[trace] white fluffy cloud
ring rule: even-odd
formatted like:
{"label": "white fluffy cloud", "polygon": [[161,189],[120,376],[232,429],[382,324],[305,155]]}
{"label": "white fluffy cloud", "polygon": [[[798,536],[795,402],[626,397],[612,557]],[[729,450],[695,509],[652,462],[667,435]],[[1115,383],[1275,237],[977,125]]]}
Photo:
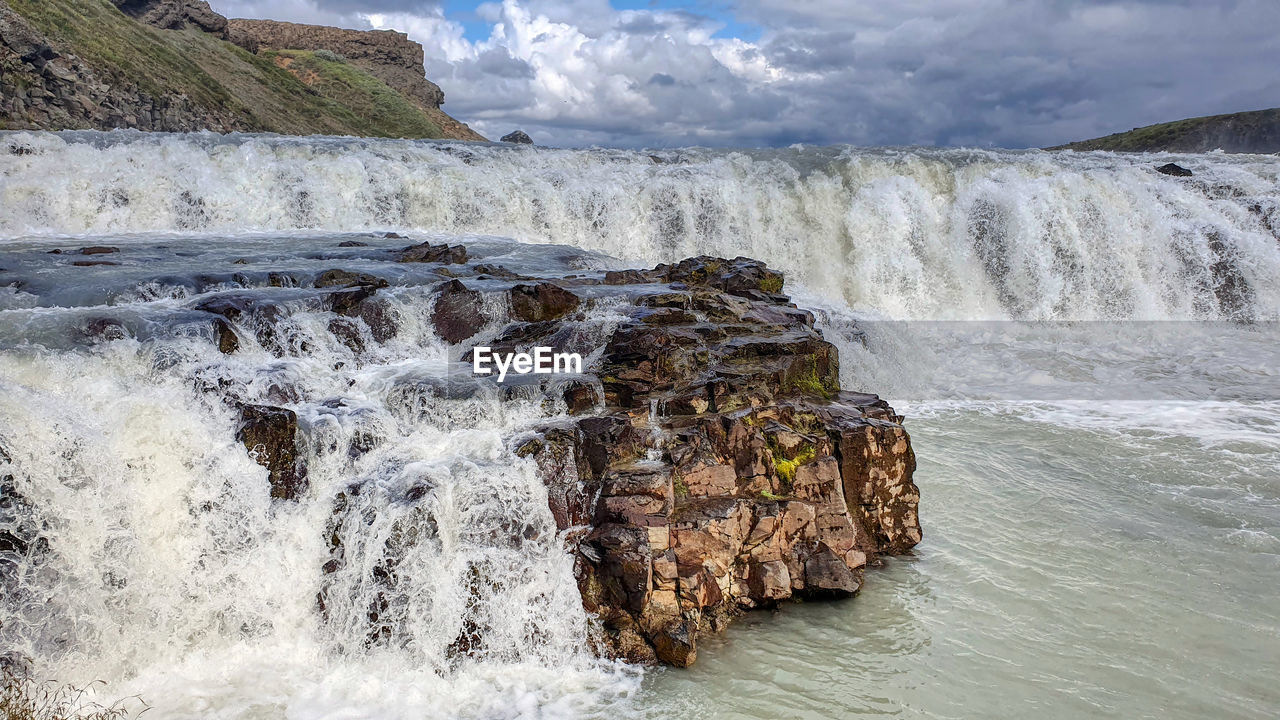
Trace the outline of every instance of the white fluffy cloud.
{"label": "white fluffy cloud", "polygon": [[1270,0],[1089,1],[1085,0],[737,0],[731,9],[738,19],[762,29],[757,40],[718,36],[723,24],[699,12],[666,9],[616,10],[605,0],[504,0],[478,6],[476,16],[492,28],[487,39],[468,41],[462,24],[429,0],[213,0],[214,7],[225,14],[401,30],[425,45],[427,74],[445,89],[448,111],[492,138],[520,127],[544,144],[649,146],[817,143],[991,145],[1017,147],[1048,145],[1180,117],[1280,105],[1280,81],[1273,71],[1280,54],[1280,4]]}

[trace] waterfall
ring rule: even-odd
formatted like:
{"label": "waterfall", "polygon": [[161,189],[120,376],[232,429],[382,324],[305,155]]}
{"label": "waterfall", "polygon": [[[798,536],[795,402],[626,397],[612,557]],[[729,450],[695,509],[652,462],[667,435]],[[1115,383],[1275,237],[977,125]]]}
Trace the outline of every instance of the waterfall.
{"label": "waterfall", "polygon": [[0,136],[0,233],[15,238],[92,234],[358,231],[379,228],[504,237],[577,246],[645,265],[701,253],[765,259],[817,295],[896,319],[1145,319],[1274,318],[1280,307],[1280,211],[1276,160],[1267,156],[1198,155],[1181,159],[1197,173],[1189,179],[1155,173],[1162,156],[991,151],[822,148],[741,151],[683,150],[676,151],[564,150],[410,141],[198,135],[120,133],[10,133]]}
{"label": "waterfall", "polygon": [[[460,353],[437,338],[429,321],[439,274],[386,260],[385,252],[424,240],[464,243],[477,259],[535,277],[652,264],[700,254],[755,257],[786,273],[788,291],[819,312],[821,327],[841,349],[846,386],[930,400],[939,387],[1043,389],[1046,366],[1066,379],[1065,398],[1099,385],[1097,368],[1146,342],[1164,355],[1121,363],[1114,383],[1145,403],[1151,387],[1138,382],[1176,365],[1173,398],[1272,398],[1276,382],[1251,328],[1280,320],[1280,162],[1269,156],[1162,156],[922,149],[793,148],[773,150],[573,150],[417,141],[85,132],[0,134],[0,652],[24,655],[45,675],[81,684],[104,679],[116,696],[138,693],[164,718],[558,718],[626,715],[640,672],[594,658],[572,567],[532,462],[515,457],[511,440],[564,411],[534,389],[507,395],[457,384],[450,372]],[[989,342],[986,355],[961,360],[971,336],[944,325],[934,335],[858,330],[853,318],[891,321],[1245,320],[1195,343],[1196,365],[1178,364],[1183,335],[1143,330],[1098,352],[1091,346],[1057,361],[1061,343],[1093,341],[1080,327]],[[280,406],[296,414],[307,487],[295,503],[271,500],[268,473],[236,437],[244,405]],[[330,267],[376,274],[391,284],[377,293],[398,332],[382,338],[363,320],[337,332],[311,281]],[[231,292],[272,303],[270,327],[247,315],[235,321],[241,349],[224,356],[196,303]],[[589,358],[616,319],[599,305],[581,351]],[[122,251],[76,265],[61,254],[102,244]],[[1241,362],[1222,363],[1221,343],[1248,341]],[[1193,177],[1168,177],[1153,168],[1172,159],[1194,170]],[[945,339],[925,349],[918,337]]]}

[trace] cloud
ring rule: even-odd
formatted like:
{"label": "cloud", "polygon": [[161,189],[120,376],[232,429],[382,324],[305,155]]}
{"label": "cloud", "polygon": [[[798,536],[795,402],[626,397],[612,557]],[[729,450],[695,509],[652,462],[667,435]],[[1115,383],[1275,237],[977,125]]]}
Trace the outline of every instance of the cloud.
{"label": "cloud", "polygon": [[[1280,81],[1275,80],[1274,59],[1280,56],[1280,4],[1270,0],[894,0],[735,0],[725,13],[724,3],[660,1],[643,10],[617,10],[606,0],[506,0],[479,5],[473,15],[492,28],[487,39],[469,40],[460,21],[432,0],[213,0],[222,13],[404,30],[426,47],[428,75],[448,93],[447,110],[493,138],[520,127],[544,144],[658,146],[692,144],[739,146],[792,143],[921,144],[1021,147],[1057,144],[1169,119],[1280,105]],[[745,25],[758,29],[749,41],[724,32]]]}

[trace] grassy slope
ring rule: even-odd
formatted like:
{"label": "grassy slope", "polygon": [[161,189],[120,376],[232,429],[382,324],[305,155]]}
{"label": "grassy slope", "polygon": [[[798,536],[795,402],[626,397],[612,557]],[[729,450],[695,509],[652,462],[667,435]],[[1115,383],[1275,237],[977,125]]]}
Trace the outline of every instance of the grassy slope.
{"label": "grassy slope", "polygon": [[295,60],[315,74],[310,86],[267,56],[258,56],[195,29],[173,31],[156,29],[128,18],[106,0],[7,0],[9,6],[50,38],[62,50],[76,55],[102,75],[128,79],[150,94],[185,94],[195,104],[239,120],[245,129],[290,134],[342,134],[389,137],[442,137],[441,129],[401,94],[355,66],[321,60],[304,52]]}
{"label": "grassy slope", "polygon": [[[1280,127],[1280,109],[1263,110],[1188,119],[1148,126],[1095,139],[1070,143],[1050,149],[1099,150],[1140,152],[1149,151],[1181,151],[1192,152],[1212,150],[1222,144],[1223,134],[1245,138],[1255,137],[1260,138],[1275,137]],[[1261,152],[1276,152],[1278,148],[1272,149],[1260,148]]]}

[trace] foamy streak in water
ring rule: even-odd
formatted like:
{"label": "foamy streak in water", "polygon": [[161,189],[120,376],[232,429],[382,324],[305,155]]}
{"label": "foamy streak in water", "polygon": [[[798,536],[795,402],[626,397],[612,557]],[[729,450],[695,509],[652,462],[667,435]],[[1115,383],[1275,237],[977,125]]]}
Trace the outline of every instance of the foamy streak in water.
{"label": "foamy streak in water", "polygon": [[[585,648],[587,621],[563,546],[531,463],[513,459],[505,442],[544,415],[540,396],[503,402],[491,393],[453,401],[439,398],[447,351],[417,319],[430,309],[425,292],[394,296],[402,335],[358,360],[326,330],[328,313],[295,312],[282,326],[305,351],[278,358],[256,346],[249,332],[239,353],[222,357],[202,337],[118,342],[78,351],[8,350],[0,354],[0,443],[12,458],[16,489],[25,497],[50,548],[27,562],[0,609],[2,647],[34,658],[38,673],[67,681],[107,680],[114,696],[137,692],[164,718],[499,718],[576,717],[593,713],[635,688],[636,673],[593,659]],[[266,475],[235,440],[236,413],[200,387],[215,383],[247,401],[290,405],[306,430],[311,491],[300,503],[270,502]],[[331,574],[322,574],[333,534],[341,539],[344,563]],[[348,450],[361,434],[379,438],[373,450],[361,455]],[[468,655],[453,644],[468,632],[481,639]],[[334,497],[345,490],[350,498],[334,528]],[[372,609],[377,610],[384,633],[370,633]],[[317,611],[317,594],[324,592],[326,612]]]}
{"label": "foamy streak in water", "polygon": [[1273,157],[1205,155],[1177,158],[1196,169],[1194,179],[1160,176],[1151,169],[1165,157],[967,151],[812,149],[744,152],[700,151],[577,151],[396,141],[71,133],[4,135],[1,142],[31,154],[0,153],[0,234],[25,235],[186,231],[223,233],[261,230],[405,228],[450,233],[492,233],[522,240],[571,244],[647,264],[702,253],[763,258],[819,295],[896,319],[1062,319],[1275,318],[1280,310],[1280,253],[1277,249],[1280,162]]}

